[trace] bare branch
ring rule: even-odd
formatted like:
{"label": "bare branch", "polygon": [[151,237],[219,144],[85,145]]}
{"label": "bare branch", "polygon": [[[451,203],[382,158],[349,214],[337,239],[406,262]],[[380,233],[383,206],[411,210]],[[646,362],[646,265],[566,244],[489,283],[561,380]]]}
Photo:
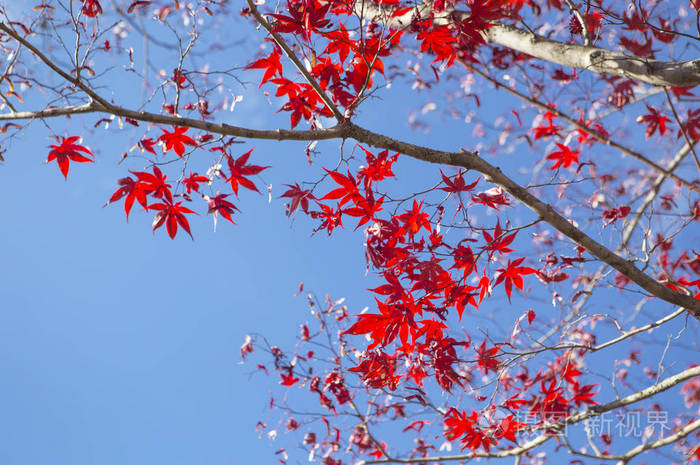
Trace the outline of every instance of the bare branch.
{"label": "bare branch", "polygon": [[[694,431],[700,428],[700,418],[682,428],[674,434],[649,443],[639,445],[622,455],[614,458],[619,459],[618,465],[624,465],[632,458],[647,450],[654,449],[671,444],[687,436]],[[606,458],[608,457],[602,456],[599,458]]]}
{"label": "bare branch", "polygon": [[510,87],[498,81],[481,70],[465,62],[464,66],[497,85],[499,89],[503,89],[523,100],[550,112],[564,119],[579,130],[584,131],[599,142],[603,144],[614,148],[644,163],[656,171],[672,178],[688,188],[696,191],[700,191],[700,187],[695,186],[694,184],[674,174],[672,170],[664,168],[640,153],[615,141],[608,137],[605,137],[593,129],[588,127],[557,108],[549,106]]}
{"label": "bare branch", "polygon": [[0,121],[36,119],[51,117],[66,116],[77,114],[91,113],[98,112],[101,106],[95,102],[91,102],[86,104],[57,107],[49,107],[43,110],[31,112],[31,111],[5,113],[0,115]]}
{"label": "bare branch", "polygon": [[118,116],[131,118],[138,121],[177,126],[187,127],[221,135],[264,140],[279,140],[311,141],[343,138],[347,137],[348,129],[339,125],[327,129],[313,130],[297,130],[271,129],[265,130],[246,128],[221,123],[217,123],[201,120],[140,111],[135,111],[113,105],[108,108],[102,107],[99,103],[94,102],[85,105],[51,108],[34,112],[23,112],[0,114],[0,121],[7,120],[33,119],[40,118],[62,116],[81,113],[105,113]]}
{"label": "bare branch", "polygon": [[485,37],[488,42],[507,47],[543,60],[574,68],[589,70],[597,73],[621,76],[654,85],[670,87],[693,86],[700,84],[700,59],[682,62],[667,62],[638,57],[595,47],[589,47],[555,41],[509,25],[499,24],[486,30]]}
{"label": "bare branch", "polygon": [[99,103],[105,108],[109,108],[111,105],[97,94],[87,85],[81,80],[72,76],[63,70],[34,46],[9,27],[4,22],[0,22],[0,30],[6,33],[37,56],[41,61],[67,81],[87,94],[90,98]]}

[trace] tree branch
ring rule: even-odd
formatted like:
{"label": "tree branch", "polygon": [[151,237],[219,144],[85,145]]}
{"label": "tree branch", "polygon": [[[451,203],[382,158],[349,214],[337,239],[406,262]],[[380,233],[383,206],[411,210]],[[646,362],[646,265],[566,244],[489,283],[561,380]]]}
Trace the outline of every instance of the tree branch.
{"label": "tree branch", "polygon": [[[694,431],[700,428],[700,418],[682,428],[674,434],[649,443],[639,445],[622,455],[614,458],[619,460],[618,465],[624,465],[632,458],[647,450],[654,449],[673,443],[687,436]],[[608,457],[600,456],[604,459]]]}
{"label": "tree branch", "polygon": [[[509,48],[542,60],[569,67],[587,70],[602,74],[617,75],[658,86],[672,87],[693,86],[700,84],[700,59],[682,62],[667,62],[629,55],[596,47],[576,45],[555,41],[525,30],[509,25],[498,23],[482,32],[487,42]],[[450,9],[441,12],[439,17],[433,16],[432,6],[428,3],[422,4],[399,16],[391,16],[385,8],[359,1],[355,8],[356,15],[361,9],[367,14],[393,27],[402,28],[409,26],[416,16],[424,20],[432,17],[435,24],[449,24],[454,16],[466,16],[467,12]]]}
{"label": "tree branch", "polygon": [[552,206],[545,203],[508,177],[497,167],[490,164],[473,152],[450,153],[419,146],[395,140],[348,123],[351,127],[350,137],[373,146],[400,152],[418,159],[434,163],[458,166],[479,171],[491,182],[500,186],[536,213],[545,221],[604,262],[626,276],[651,294],[688,310],[700,320],[700,301],[688,295],[679,293],[665,286],[638,269],[633,262],[624,259],[590,237],[554,210]]}
{"label": "tree branch", "polygon": [[700,59],[682,62],[667,62],[633,56],[596,47],[589,47],[555,41],[515,27],[503,24],[499,24],[485,30],[485,38],[488,42],[500,45],[543,60],[569,67],[587,70],[602,74],[617,75],[658,86],[675,87],[700,85]]}
{"label": "tree branch", "polygon": [[3,22],[0,22],[0,30],[6,33],[33,53],[50,68],[75,87],[78,88],[87,94],[90,98],[106,108],[111,107],[110,103],[103,99],[81,80],[72,76],[63,70],[33,45],[22,37]]}
{"label": "tree branch", "polygon": [[327,129],[311,130],[255,129],[240,127],[221,123],[217,123],[195,119],[166,115],[141,111],[135,111],[113,105],[106,108],[95,102],[82,105],[49,108],[33,112],[19,112],[0,114],[0,121],[9,120],[21,120],[63,116],[82,113],[104,113],[117,116],[126,117],[139,121],[175,126],[181,126],[205,131],[221,135],[255,139],[270,140],[311,141],[344,138],[348,137],[348,129],[339,125]]}
{"label": "tree branch", "polygon": [[[646,399],[666,390],[700,374],[700,366],[695,366],[673,376],[668,377],[659,383],[618,400],[605,404],[597,406],[566,418],[553,425],[541,426],[542,429],[554,430],[561,429],[568,425],[579,423],[587,419]],[[519,447],[497,452],[474,452],[451,456],[420,457],[403,459],[397,458],[360,461],[357,465],[363,465],[393,463],[419,463],[466,460],[477,457],[492,458],[500,458],[520,455],[556,436],[545,433]],[[673,435],[645,445],[638,446],[625,454],[631,454],[638,449],[643,448],[629,457],[632,457],[648,449],[662,446],[682,438],[698,427],[699,420],[687,426],[680,432]],[[688,431],[683,435],[681,433],[686,430]],[[655,443],[661,443],[652,447]]]}
{"label": "tree branch", "polygon": [[[619,253],[625,250],[639,222],[646,211],[651,205],[656,198],[664,182],[667,178],[667,174],[659,174],[644,199],[643,203],[637,210],[632,219],[626,224],[622,234],[622,239],[616,248],[615,253]],[[602,278],[605,276],[607,265],[603,264],[595,273],[588,283],[586,284],[584,293],[564,320],[551,329],[542,337],[537,340],[538,344],[542,344],[548,338],[578,315],[578,313],[588,300],[592,294],[591,292]],[[673,173],[683,160],[689,153],[689,146],[685,145],[666,166],[665,171]],[[603,347],[599,347],[594,350],[598,350]]]}
{"label": "tree branch", "polygon": [[43,110],[33,111],[15,112],[0,114],[0,121],[37,119],[49,117],[68,116],[76,114],[93,113],[100,111],[101,106],[93,102],[88,102],[90,103],[79,105],[73,105],[61,107],[49,107]]}
{"label": "tree branch", "polygon": [[692,190],[700,191],[700,187],[695,186],[694,184],[674,174],[672,170],[666,169],[638,152],[615,141],[608,137],[605,137],[593,129],[588,127],[557,108],[549,106],[510,87],[498,81],[483,71],[463,61],[464,66],[486,79],[490,81],[500,89],[501,88],[521,99],[550,112],[564,119],[579,130],[584,131],[600,143],[616,149],[642,162],[656,171],[672,178],[683,185]]}

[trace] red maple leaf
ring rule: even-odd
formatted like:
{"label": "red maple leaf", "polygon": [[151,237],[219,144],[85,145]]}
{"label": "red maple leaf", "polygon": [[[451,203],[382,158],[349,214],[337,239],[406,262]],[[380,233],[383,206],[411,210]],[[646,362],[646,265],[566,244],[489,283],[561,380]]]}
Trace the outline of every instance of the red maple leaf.
{"label": "red maple leaf", "polygon": [[573,74],[568,74],[561,69],[556,69],[554,73],[551,76],[552,79],[563,83],[568,83],[577,78],[577,74],[575,68]]}
{"label": "red maple leaf", "polygon": [[561,269],[557,267],[557,270],[551,272],[547,272],[542,270],[537,270],[537,275],[538,279],[544,283],[560,282],[568,279],[569,275],[566,273],[559,271]]}
{"label": "red maple leaf", "polygon": [[181,205],[182,201],[173,204],[171,200],[166,199],[164,203],[156,203],[149,206],[149,209],[157,210],[158,212],[154,219],[152,227],[154,232],[165,223],[168,234],[172,240],[176,236],[179,224],[192,238],[189,223],[184,214],[196,214],[195,212]]}
{"label": "red maple leaf", "polygon": [[414,334],[417,327],[412,314],[406,311],[405,307],[399,304],[389,305],[383,303],[377,300],[378,309],[380,310],[380,314],[364,314],[358,315],[358,321],[342,334],[351,334],[355,335],[368,334],[372,342],[367,348],[371,349],[379,345],[383,347],[389,344],[399,336],[403,345],[407,344],[410,329]]}
{"label": "red maple leaf", "polygon": [[[365,58],[361,55],[356,55],[352,61],[352,68],[346,73],[345,78],[349,85],[358,93],[366,87],[371,87],[373,82],[372,77],[375,71],[378,71],[383,74],[384,70],[383,62],[378,59],[373,59],[373,57]],[[372,64],[371,69],[367,64]]]}
{"label": "red maple leaf", "polygon": [[233,191],[236,196],[238,196],[239,185],[253,191],[260,193],[254,183],[247,178],[247,176],[253,176],[268,168],[268,166],[248,165],[247,162],[254,148],[251,149],[236,159],[229,156],[227,158],[230,175],[225,181],[230,183]]}
{"label": "red maple leaf", "polygon": [[331,1],[324,5],[316,0],[288,0],[287,5],[287,10],[291,16],[276,14],[269,15],[277,20],[273,30],[279,33],[291,33],[300,36],[308,41],[310,37],[311,32],[316,32],[330,24],[330,20],[325,18],[331,6]]}
{"label": "red maple leaf", "polygon": [[514,251],[506,246],[511,244],[516,237],[517,231],[509,235],[504,234],[500,225],[500,221],[498,221],[492,236],[485,229],[481,232],[487,244],[482,249],[489,251],[489,255],[492,256],[494,252],[498,252],[500,255]]}
{"label": "red maple leaf", "polygon": [[454,365],[459,362],[455,347],[461,345],[469,344],[465,342],[459,342],[450,337],[438,340],[431,340],[426,353],[432,358],[432,362],[435,378],[439,386],[449,394],[454,384],[463,387],[462,380],[463,376],[457,373]]}
{"label": "red maple leaf", "polygon": [[337,53],[341,63],[343,63],[348,56],[351,50],[355,49],[354,42],[349,36],[348,32],[344,25],[341,23],[338,30],[322,34],[331,42],[326,47],[323,53],[328,54]]}
{"label": "red maple leaf", "polygon": [[648,139],[658,130],[659,134],[662,135],[666,132],[666,123],[671,121],[669,118],[661,114],[660,111],[646,104],[649,113],[639,116],[636,121],[639,123],[647,124],[646,133],[646,139]]}
{"label": "red maple leaf", "polygon": [[209,182],[209,178],[204,176],[198,175],[195,171],[195,173],[191,172],[189,177],[183,179],[182,183],[185,185],[187,193],[189,194],[193,191],[199,192],[199,184],[202,183]]}
{"label": "red maple leaf", "polygon": [[585,128],[589,128],[592,123],[593,123],[594,129],[589,129],[588,131],[583,129],[577,129],[578,136],[577,137],[577,141],[582,144],[592,145],[596,141],[591,134],[591,132],[600,136],[604,139],[607,139],[609,136],[609,132],[599,123],[591,121],[584,121],[582,117],[577,121],[585,127]]}
{"label": "red maple leaf", "polygon": [[545,386],[544,380],[540,382],[541,396],[532,397],[531,403],[531,412],[539,414],[544,419],[550,419],[556,421],[561,420],[567,416],[571,407],[568,400],[562,396],[562,387],[556,387],[557,383],[557,379],[553,378],[548,386]]}
{"label": "red maple leaf", "polygon": [[451,268],[463,269],[463,277],[469,276],[472,272],[477,271],[476,260],[473,251],[469,245],[465,246],[460,243],[453,249],[452,254],[454,260],[454,264]]}
{"label": "red maple leaf", "polygon": [[602,216],[605,220],[604,227],[606,227],[614,222],[618,219],[623,218],[627,216],[631,210],[629,206],[621,206],[618,208],[614,208],[604,211]]}
{"label": "red maple leaf", "polygon": [[401,377],[395,375],[396,361],[394,357],[378,350],[370,350],[364,355],[359,365],[348,370],[352,372],[361,373],[363,381],[370,388],[378,389],[386,386],[391,390],[395,390]]}
{"label": "red maple leaf", "polygon": [[[698,462],[700,462],[700,444],[699,446],[692,450],[688,459],[693,459]],[[697,4],[696,8],[700,11],[700,0],[696,0]]]}
{"label": "red maple leaf", "polygon": [[450,193],[457,193],[470,191],[474,189],[481,178],[480,177],[475,181],[471,184],[467,185],[462,175],[461,169],[456,176],[452,180],[448,177],[441,171],[440,171],[443,181],[448,187],[440,188],[440,190]]}
{"label": "red maple leaf", "polygon": [[324,383],[325,386],[324,389],[330,391],[336,398],[339,404],[344,404],[350,400],[350,393],[345,384],[343,377],[334,372],[332,372],[325,378]]}
{"label": "red maple leaf", "polygon": [[164,133],[157,139],[164,144],[163,152],[165,153],[172,148],[179,157],[183,156],[185,149],[185,145],[193,146],[197,146],[197,143],[190,137],[184,134],[189,128],[187,127],[183,127],[173,126],[173,132],[171,133],[164,129],[161,129]]}
{"label": "red maple leaf", "polygon": [[536,316],[535,312],[531,309],[529,309],[527,313],[527,319],[529,324],[532,324],[532,322],[535,318]]}
{"label": "red maple leaf", "polygon": [[493,26],[490,22],[498,19],[503,16],[502,1],[482,0],[468,0],[467,3],[470,9],[470,15],[463,18],[455,23],[455,27],[459,35],[459,39],[461,43],[469,46],[473,44],[486,44],[482,34],[485,30]]}
{"label": "red maple leaf", "polygon": [[498,275],[494,284],[494,287],[504,281],[505,290],[509,300],[510,301],[513,284],[522,291],[524,283],[521,275],[526,275],[536,273],[536,270],[528,267],[520,266],[524,259],[524,257],[511,262],[510,259],[506,267],[497,270]]}
{"label": "red maple leaf", "polygon": [[217,214],[221,214],[224,218],[234,224],[231,216],[236,210],[240,211],[235,205],[225,199],[229,194],[220,194],[211,198],[204,196],[208,203],[208,214],[214,214],[214,218],[216,223]]}
{"label": "red maple leaf", "polygon": [[149,194],[156,198],[164,198],[170,202],[174,200],[170,189],[171,185],[166,183],[167,176],[163,174],[159,168],[155,164],[152,168],[153,174],[145,172],[133,172],[131,173],[137,176],[138,181],[142,183],[139,187],[144,190]]}
{"label": "red maple leaf", "polygon": [[70,161],[83,163],[95,161],[79,153],[82,152],[92,156],[90,150],[83,146],[75,143],[81,138],[78,136],[72,136],[67,138],[61,138],[61,143],[58,145],[51,145],[52,150],[49,152],[48,156],[47,163],[56,160],[60,170],[66,180],[69,169]]}
{"label": "red maple leaf", "polygon": [[282,380],[278,383],[284,386],[292,386],[298,382],[300,378],[295,378],[293,375],[293,371],[290,367],[286,374],[282,373],[280,373]]}
{"label": "red maple leaf", "polygon": [[513,419],[514,415],[510,415],[507,417],[502,419],[500,423],[497,427],[495,433],[495,437],[498,439],[504,438],[514,443],[516,443],[515,433],[524,429],[527,427],[527,424],[518,422],[518,421]]}
{"label": "red maple leaf", "polygon": [[144,138],[138,142],[138,146],[140,147],[142,152],[145,151],[149,152],[155,155],[156,155],[156,153],[153,147],[157,142],[157,140],[154,141],[153,139],[149,138]]}
{"label": "red maple leaf", "polygon": [[553,152],[546,157],[550,160],[555,160],[554,165],[549,169],[554,170],[560,167],[567,168],[573,163],[578,163],[578,158],[581,152],[579,151],[572,151],[567,145],[556,143],[560,150]]}
{"label": "red maple leaf", "polygon": [[445,305],[448,306],[454,305],[458,313],[458,316],[460,320],[467,305],[472,305],[477,309],[479,304],[478,304],[475,297],[477,295],[474,291],[479,287],[467,286],[449,286],[445,292]]}
{"label": "red maple leaf", "polygon": [[281,54],[278,48],[275,48],[271,54],[267,57],[261,58],[248,65],[245,69],[264,69],[265,71],[259,86],[260,87],[269,80],[276,74],[282,76],[283,71],[283,67],[280,60]]}
{"label": "red maple leaf", "polygon": [[417,339],[425,335],[426,342],[441,341],[445,339],[442,331],[450,328],[447,325],[440,321],[432,320],[425,320],[417,322],[421,328],[415,335],[414,338]]}
{"label": "red maple leaf", "polygon": [[365,199],[359,192],[357,182],[350,172],[345,176],[339,173],[323,168],[340,187],[333,190],[323,196],[320,200],[335,200],[340,199],[339,206],[342,206],[349,201],[351,201],[356,204]]}
{"label": "red maple leaf", "polygon": [[331,234],[335,227],[342,227],[342,212],[339,206],[336,211],[327,205],[318,203],[322,211],[313,211],[308,213],[313,219],[322,219],[322,224],[313,231],[317,232],[322,229],[326,229],[329,235]]}
{"label": "red maple leaf", "polygon": [[494,209],[498,210],[500,206],[508,206],[510,202],[503,189],[499,187],[495,187],[487,191],[476,194],[471,197],[472,201],[478,204],[482,204]]}
{"label": "red maple leaf", "polygon": [[182,71],[176,68],[173,71],[173,75],[171,79],[173,80],[178,88],[179,89],[183,89],[189,87],[186,83],[187,80],[185,76]]}
{"label": "red maple leaf", "polygon": [[91,17],[95,17],[103,12],[102,8],[98,0],[83,0],[83,4],[82,11],[86,16]]}
{"label": "red maple leaf", "polygon": [[280,196],[284,198],[290,198],[291,202],[288,206],[286,214],[289,217],[301,206],[303,212],[308,214],[309,200],[314,200],[315,198],[310,190],[304,190],[297,184],[292,185],[284,185],[290,188]]}
{"label": "red maple leaf", "polygon": [[431,226],[429,220],[429,214],[421,212],[422,206],[422,201],[419,205],[414,199],[413,205],[411,210],[398,216],[398,220],[405,224],[404,225],[401,230],[406,231],[412,235],[416,234],[423,228],[430,232],[431,230]]}
{"label": "red maple leaf", "polygon": [[277,85],[277,91],[275,92],[275,96],[280,97],[287,95],[290,98],[294,98],[301,93],[302,89],[301,84],[292,81],[283,77],[278,78],[274,78],[269,81]]}
{"label": "red maple leaf", "polygon": [[477,366],[484,371],[484,374],[488,374],[491,371],[496,372],[500,364],[496,357],[500,349],[500,345],[496,344],[493,348],[486,349],[486,340],[484,340],[480,346],[474,348],[477,355]]}
{"label": "red maple leaf", "polygon": [[646,32],[647,28],[647,24],[649,19],[649,15],[647,11],[643,8],[638,8],[635,4],[635,7],[631,13],[631,15],[627,10],[623,14],[623,20],[625,24],[622,28],[626,30],[633,31]]}
{"label": "red maple leaf", "polygon": [[577,407],[584,403],[591,405],[595,405],[598,403],[591,398],[597,394],[597,392],[592,392],[592,390],[597,384],[585,385],[582,386],[577,383],[573,384],[573,395],[570,400],[575,403],[576,403]]}
{"label": "red maple leaf", "polygon": [[445,435],[449,441],[461,438],[462,449],[467,448],[475,452],[481,446],[488,452],[491,446],[491,438],[486,435],[478,423],[478,413],[472,410],[472,413],[469,417],[464,410],[460,412],[452,407],[446,415],[444,420],[445,428]]}
{"label": "red maple leaf", "polygon": [[678,132],[678,137],[679,139],[682,135],[684,131],[692,142],[700,138],[700,108],[693,110],[687,110],[687,117],[685,122],[681,124],[681,128]]}
{"label": "red maple leaf", "polygon": [[383,296],[388,296],[387,303],[398,302],[407,298],[405,289],[401,284],[398,277],[393,273],[384,272],[383,277],[388,283],[373,289],[368,290]]}
{"label": "red maple leaf", "polygon": [[426,420],[417,420],[412,422],[401,431],[404,432],[411,430],[415,431],[419,434],[423,428],[426,424],[431,424],[431,422]]}
{"label": "red maple leaf", "polygon": [[[434,62],[448,60],[448,65],[454,61],[455,50],[454,46],[457,41],[453,33],[448,26],[433,26],[425,29],[417,35],[416,39],[421,42],[421,52],[432,51],[436,56]],[[433,21],[426,21],[430,25]]]}
{"label": "red maple leaf", "polygon": [[608,103],[614,104],[617,108],[621,108],[628,103],[635,97],[634,88],[637,83],[633,80],[625,80],[617,84],[614,82],[621,78],[618,76],[613,76],[613,77],[606,79],[614,88],[608,98]]}
{"label": "red maple leaf", "polygon": [[153,1],[145,0],[138,0],[133,2],[132,2],[127,9],[127,14],[131,13],[138,8],[143,8],[151,4],[152,2]]}
{"label": "red maple leaf", "polygon": [[639,57],[653,58],[654,54],[659,50],[652,50],[653,38],[649,36],[645,43],[639,43],[636,38],[631,40],[623,36],[620,39],[620,45],[621,45],[628,50],[633,54]]}
{"label": "red maple leaf", "polygon": [[287,111],[291,112],[290,119],[290,124],[292,129],[296,127],[303,117],[305,120],[309,120],[312,116],[313,107],[309,103],[307,100],[301,97],[290,97],[289,101],[282,107],[280,111]]}
{"label": "red maple leaf", "polygon": [[343,67],[338,63],[334,63],[329,57],[324,57],[322,58],[317,58],[317,64],[311,69],[311,73],[313,76],[318,78],[318,82],[322,89],[327,89],[330,83],[335,86],[340,85],[341,75],[343,72]]}
{"label": "red maple leaf", "polygon": [[543,117],[548,123],[547,125],[538,126],[533,128],[534,134],[534,139],[536,140],[540,138],[546,137],[558,134],[560,128],[553,124],[553,119],[558,116],[548,109],[544,114]]}
{"label": "red maple leaf", "polygon": [[360,218],[356,229],[365,224],[371,219],[375,219],[375,215],[382,210],[382,204],[384,200],[384,196],[375,201],[372,191],[369,191],[367,197],[356,202],[356,206],[342,211],[347,215]]}
{"label": "red maple leaf", "polygon": [[367,189],[369,187],[375,182],[381,181],[389,177],[394,177],[394,174],[392,170],[392,165],[397,159],[399,154],[397,153],[389,158],[389,152],[385,150],[379,153],[376,157],[370,152],[358,145],[359,148],[366,154],[367,166],[358,171],[358,179],[362,181]]}
{"label": "red maple leaf", "polygon": [[604,18],[603,14],[595,10],[591,13],[585,13],[584,18],[588,31],[591,35],[592,39],[599,35],[602,23],[602,19]]}
{"label": "red maple leaf", "polygon": [[693,97],[694,95],[690,90],[694,88],[696,86],[681,86],[679,87],[671,87],[670,89],[674,94],[676,97],[680,99],[680,97],[685,96]]}
{"label": "red maple leaf", "polygon": [[115,191],[105,206],[119,200],[126,195],[124,206],[127,222],[128,220],[129,214],[135,200],[139,202],[144,209],[148,209],[147,202],[147,196],[150,191],[145,187],[143,183],[130,177],[126,177],[118,180],[118,185],[122,187]]}
{"label": "red maple leaf", "polygon": [[503,407],[510,410],[519,410],[524,405],[529,404],[529,401],[522,399],[516,399],[521,394],[517,393],[510,397],[503,403]]}

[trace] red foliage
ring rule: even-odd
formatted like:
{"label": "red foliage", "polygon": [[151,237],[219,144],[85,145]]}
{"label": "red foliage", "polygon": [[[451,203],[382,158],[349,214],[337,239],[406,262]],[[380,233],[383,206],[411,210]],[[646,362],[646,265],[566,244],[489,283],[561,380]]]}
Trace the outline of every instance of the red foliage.
{"label": "red foliage", "polygon": [[253,191],[260,193],[260,192],[252,181],[250,181],[247,177],[258,174],[269,167],[265,166],[251,165],[247,163],[253,150],[253,148],[236,159],[227,155],[227,162],[230,174],[226,179],[226,182],[229,183],[234,194],[238,196],[239,185]]}
{"label": "red foliage", "polygon": [[669,118],[661,114],[659,110],[650,106],[647,104],[646,106],[649,113],[642,115],[637,118],[637,122],[647,124],[646,137],[648,140],[658,129],[659,135],[664,135],[666,131],[666,123],[671,121]]}
{"label": "red foliage", "polygon": [[82,12],[84,14],[88,17],[95,17],[103,12],[103,10],[99,1],[100,0],[82,0],[83,3]]}
{"label": "red foliage", "polygon": [[184,127],[179,127],[175,126],[172,133],[164,129],[162,129],[163,134],[157,140],[163,143],[163,152],[165,153],[172,149],[179,157],[183,156],[185,149],[185,145],[193,146],[197,147],[197,143],[190,137],[184,134],[190,128]]}
{"label": "red foliage", "polygon": [[69,169],[70,161],[82,163],[88,162],[92,162],[94,161],[81,153],[84,153],[92,157],[90,150],[83,146],[75,143],[80,139],[79,135],[66,138],[61,138],[61,143],[58,145],[51,145],[52,150],[49,153],[47,162],[56,161],[62,174],[66,180]]}
{"label": "red foliage", "polygon": [[579,164],[578,158],[581,153],[580,151],[572,151],[568,146],[563,144],[557,143],[556,145],[560,150],[553,152],[547,156],[547,159],[556,161],[551,167],[550,170],[555,170],[561,167],[567,168],[574,163]]}
{"label": "red foliage", "polygon": [[148,208],[159,212],[154,219],[152,227],[154,231],[165,224],[169,236],[173,239],[177,233],[178,227],[182,227],[192,238],[189,223],[184,214],[191,214],[196,213],[180,204],[183,202],[177,202],[173,204],[171,200],[165,198],[165,202],[151,204]]}
{"label": "red foliage", "polygon": [[494,283],[494,287],[503,282],[505,287],[506,294],[510,300],[513,285],[515,285],[518,289],[523,290],[524,281],[521,276],[536,273],[536,270],[528,267],[520,266],[524,259],[523,257],[511,262],[509,259],[507,266],[496,271],[498,274]]}

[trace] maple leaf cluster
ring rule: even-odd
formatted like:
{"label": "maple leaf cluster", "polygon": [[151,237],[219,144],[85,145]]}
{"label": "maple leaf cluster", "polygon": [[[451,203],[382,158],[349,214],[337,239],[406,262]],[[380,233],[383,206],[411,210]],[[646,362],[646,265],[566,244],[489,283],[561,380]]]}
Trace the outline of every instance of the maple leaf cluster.
{"label": "maple leaf cluster", "polygon": [[[187,193],[174,194],[172,185],[166,182],[168,178],[155,163],[149,172],[145,171],[131,172],[134,177],[125,177],[118,181],[119,188],[115,191],[106,205],[124,199],[124,207],[127,220],[134,203],[138,202],[145,211],[152,210],[157,211],[152,227],[153,232],[165,224],[168,236],[174,239],[180,227],[192,237],[192,235],[187,215],[196,213],[182,203],[192,201],[190,194],[194,192],[200,193],[201,184],[210,184],[214,179],[192,172],[180,181]],[[218,176],[229,185],[233,194],[238,198],[239,186],[260,193],[256,185],[248,178],[261,172],[268,167],[247,164],[253,149],[236,158],[229,155],[224,146],[216,146],[209,150],[221,152],[226,160],[229,171],[228,175],[222,170],[217,170]],[[199,144],[193,139],[185,134],[189,128],[174,127],[172,132],[162,129],[163,134],[157,139],[163,146],[163,153],[173,150],[179,158],[183,157],[186,145],[197,148]],[[226,198],[231,194],[218,193],[212,196],[202,194],[202,198],[207,202],[207,213],[213,215],[215,223],[219,214],[233,224],[232,214],[240,209]],[[144,150],[155,154],[153,147],[156,142],[151,139],[142,139],[140,143]],[[160,200],[154,203],[149,203],[149,197]],[[174,201],[178,196],[184,200]]]}

